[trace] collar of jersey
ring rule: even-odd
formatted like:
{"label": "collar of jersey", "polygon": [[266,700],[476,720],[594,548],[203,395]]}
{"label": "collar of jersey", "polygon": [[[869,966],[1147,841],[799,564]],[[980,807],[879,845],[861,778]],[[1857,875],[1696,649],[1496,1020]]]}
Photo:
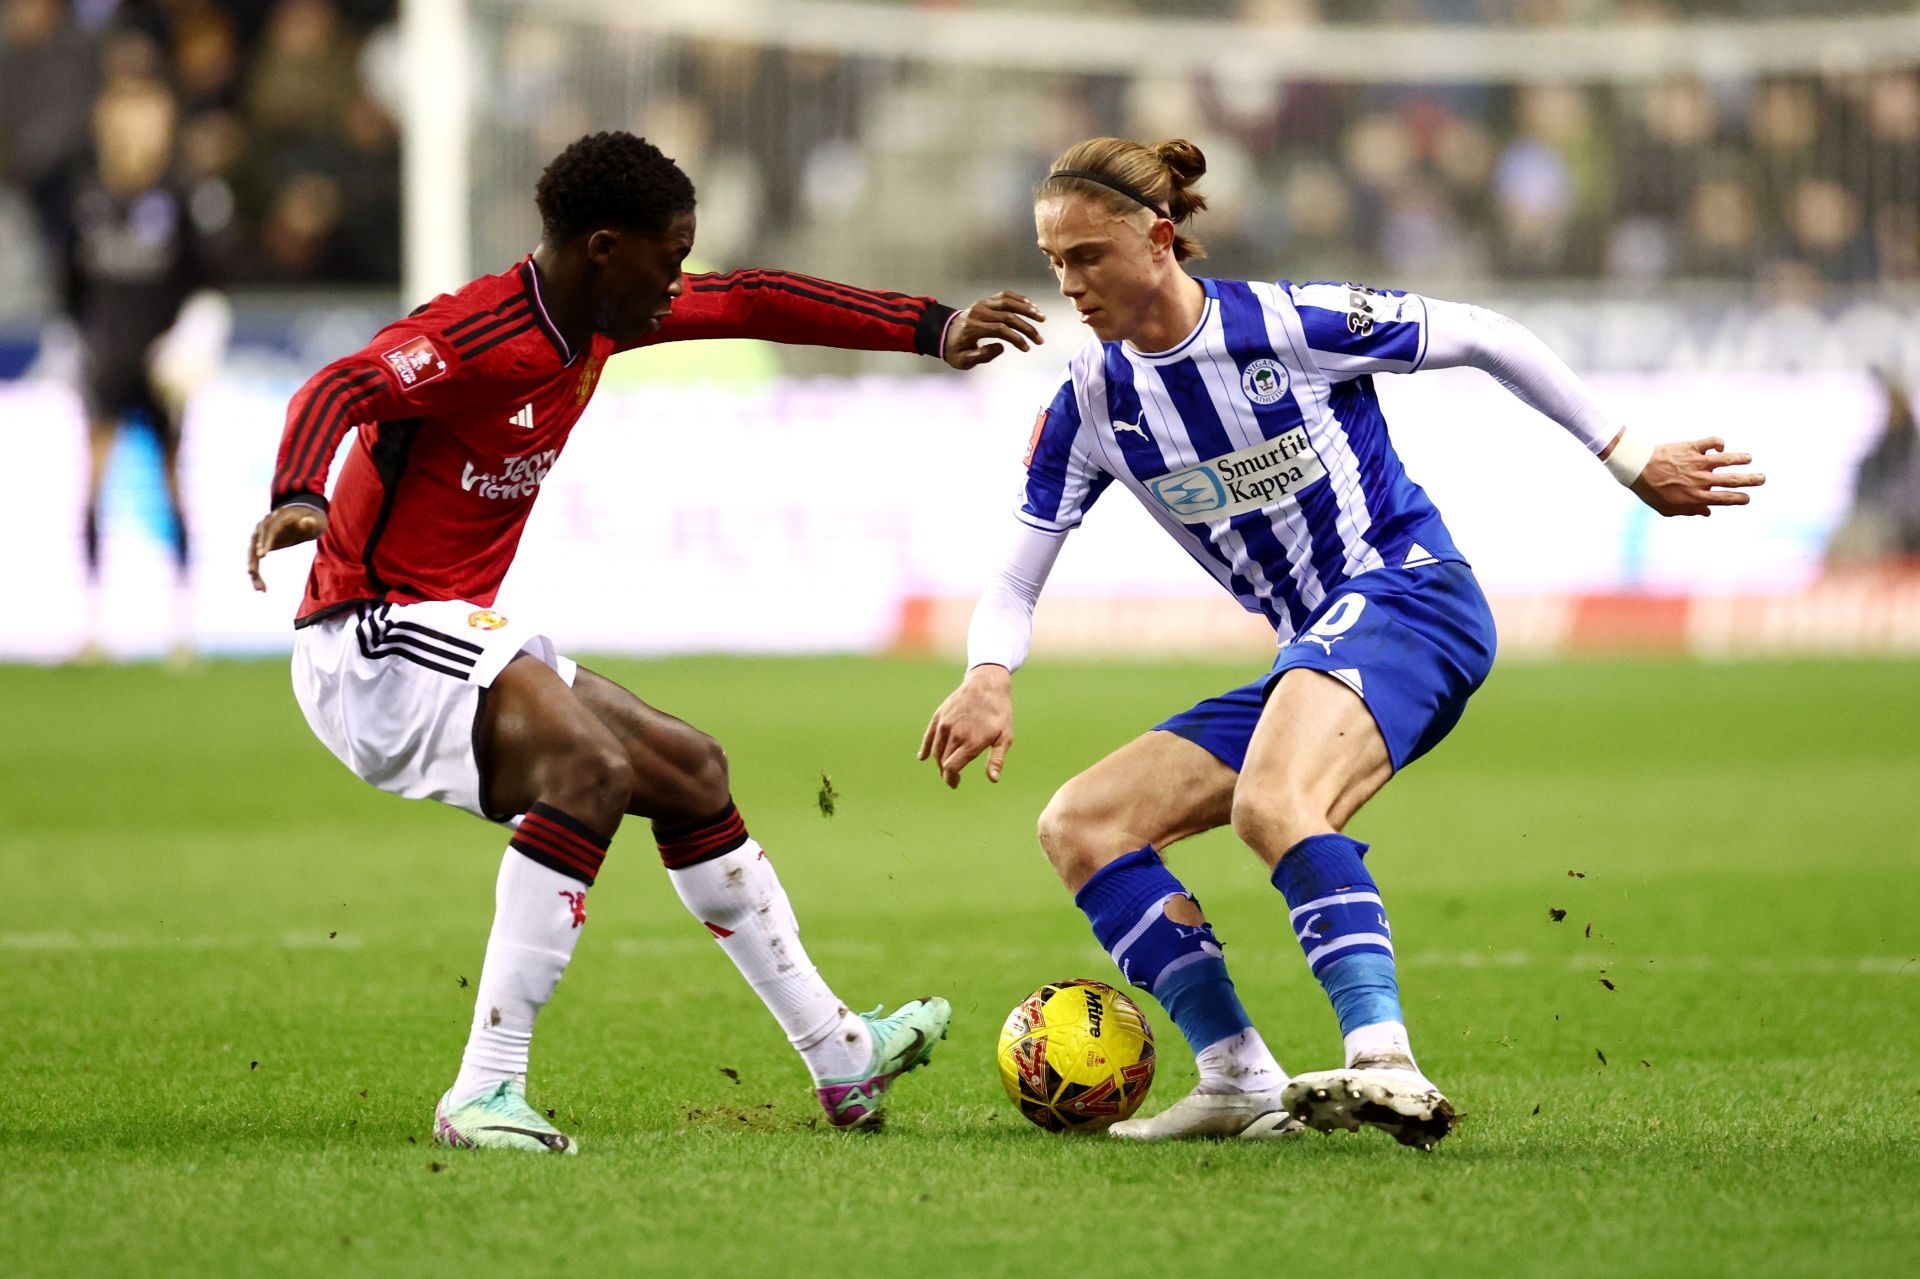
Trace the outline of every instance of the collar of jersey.
{"label": "collar of jersey", "polygon": [[1150,364],[1161,364],[1179,360],[1205,329],[1213,313],[1217,297],[1212,280],[1204,277],[1198,277],[1206,296],[1201,316],[1188,335],[1169,349],[1156,352],[1145,352],[1136,347],[1129,341],[1122,341],[1121,345],[1128,357]]}
{"label": "collar of jersey", "polygon": [[545,307],[539,286],[538,276],[531,253],[521,262],[520,269],[523,289],[532,301],[534,314],[539,326],[559,355],[562,365],[570,365],[575,355],[552,321]]}

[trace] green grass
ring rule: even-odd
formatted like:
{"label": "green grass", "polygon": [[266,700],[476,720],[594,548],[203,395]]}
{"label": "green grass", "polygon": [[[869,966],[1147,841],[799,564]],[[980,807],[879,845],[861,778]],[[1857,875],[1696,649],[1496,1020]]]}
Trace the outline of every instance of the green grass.
{"label": "green grass", "polygon": [[[1469,1116],[1454,1139],[1426,1157],[1370,1133],[1264,1146],[1139,1147],[1050,1137],[1024,1124],[1002,1097],[990,1056],[1002,1016],[1041,980],[1111,971],[1033,846],[1032,821],[1055,784],[1166,713],[1251,674],[1226,667],[1041,664],[1020,677],[1019,735],[1004,784],[948,791],[910,757],[951,669],[911,662],[691,660],[603,667],[728,744],[743,812],[779,862],[815,958],[850,1001],[946,992],[957,1019],[932,1068],[903,1084],[889,1132],[865,1139],[815,1130],[805,1075],[744,985],[671,894],[642,830],[617,840],[574,966],[541,1023],[533,1091],[584,1144],[579,1160],[473,1156],[426,1145],[431,1105],[458,1062],[502,838],[461,814],[380,795],[345,773],[305,731],[280,665],[219,663],[180,679],[148,669],[0,670],[0,1274],[1265,1273],[1761,1275],[1906,1272],[1920,1228],[1920,676],[1896,663],[1503,666],[1447,746],[1400,778],[1355,824],[1392,909],[1410,1020],[1424,1064]],[[1219,833],[1178,849],[1173,861],[1216,919],[1247,1002],[1285,1064],[1306,1070],[1334,1063],[1338,1035],[1255,862]],[[1164,1053],[1151,1107],[1191,1085],[1191,1057],[1155,1009]],[[815,804],[822,769],[842,795],[831,821]]]}

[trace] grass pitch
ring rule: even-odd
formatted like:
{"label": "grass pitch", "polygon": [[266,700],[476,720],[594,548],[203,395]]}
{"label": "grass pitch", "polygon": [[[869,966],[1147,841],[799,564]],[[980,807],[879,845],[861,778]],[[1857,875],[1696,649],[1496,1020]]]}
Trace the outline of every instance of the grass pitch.
{"label": "grass pitch", "polygon": [[[1018,736],[1005,782],[948,792],[912,757],[926,715],[952,683],[947,665],[843,660],[607,662],[601,668],[727,743],[742,811],[781,867],[815,957],[844,997],[867,1004],[938,991],[957,1008],[951,1041],[899,1090],[889,1131],[871,1138],[818,1131],[803,1070],[729,964],[674,899],[642,827],[616,839],[575,963],[539,1028],[532,1091],[584,1145],[580,1159],[492,1157],[428,1146],[431,1105],[458,1063],[503,837],[460,813],[380,795],[347,774],[306,732],[279,664],[218,663],[179,679],[150,669],[0,670],[0,1097],[0,1274],[780,1274],[1255,1273],[1762,1275],[1906,1272],[1920,1225],[1920,672],[1901,664],[1502,666],[1447,745],[1398,779],[1355,824],[1393,912],[1408,1013],[1423,1063],[1468,1116],[1455,1137],[1426,1157],[1370,1133],[1259,1146],[1136,1147],[1048,1136],[1022,1122],[999,1091],[991,1053],[1004,1012],[1043,979],[1113,974],[1032,843],[1032,822],[1054,784],[1165,714],[1250,676],[1246,667],[1040,664],[1018,678]],[[1171,860],[1214,917],[1248,1006],[1289,1068],[1334,1065],[1338,1034],[1256,863],[1225,834],[1178,847]],[[1191,1057],[1150,1001],[1163,1053],[1150,1108],[1191,1086]],[[821,772],[840,794],[835,817],[820,813]]]}

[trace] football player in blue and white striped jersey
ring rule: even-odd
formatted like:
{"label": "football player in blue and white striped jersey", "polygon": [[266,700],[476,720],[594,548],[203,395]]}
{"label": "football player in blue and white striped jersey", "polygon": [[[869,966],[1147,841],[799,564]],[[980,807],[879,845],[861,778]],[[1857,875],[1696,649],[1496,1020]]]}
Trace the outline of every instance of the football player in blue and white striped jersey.
{"label": "football player in blue and white striped jersey", "polygon": [[[1452,1128],[1453,1107],[1416,1066],[1399,1004],[1392,938],[1382,897],[1362,858],[1369,847],[1340,832],[1383,783],[1446,736],[1493,663],[1496,636],[1487,603],[1437,509],[1399,463],[1372,383],[1373,374],[1478,367],[1576,437],[1624,484],[1661,515],[1708,515],[1715,506],[1742,505],[1764,478],[1716,438],[1657,445],[1613,419],[1568,367],[1520,324],[1478,307],[1356,285],[1195,279],[1182,266],[1201,249],[1177,227],[1206,204],[1193,187],[1206,163],[1192,143],[1092,139],[1065,152],[1036,193],[1038,243],[1095,341],[1082,348],[1035,427],[1013,551],[973,614],[966,679],[933,716],[921,748],[951,786],[983,751],[989,780],[998,780],[1011,739],[1011,676],[1028,654],[1033,608],[1062,543],[1101,494],[1117,480],[1208,573],[1277,631],[1278,656],[1259,678],[1175,715],[1061,786],[1040,819],[1040,843],[1127,980],[1153,993],[1194,1048],[1200,1086],[1163,1113],[1114,1125],[1119,1138],[1262,1137],[1371,1124],[1428,1149]],[[1346,1068],[1288,1078],[1246,1017],[1205,914],[1161,858],[1180,839],[1227,824],[1269,867],[1312,971],[1330,996],[1345,1042]]]}

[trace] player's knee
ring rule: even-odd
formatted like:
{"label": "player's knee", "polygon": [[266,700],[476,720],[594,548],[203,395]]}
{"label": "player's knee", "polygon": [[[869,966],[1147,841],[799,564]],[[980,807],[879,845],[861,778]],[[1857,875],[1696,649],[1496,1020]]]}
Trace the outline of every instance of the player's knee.
{"label": "player's knee", "polygon": [[625,809],[634,784],[632,765],[625,752],[609,734],[600,734],[581,738],[570,744],[556,770],[561,781],[557,788],[567,793],[571,806],[583,810],[576,816],[596,824],[616,819]]}
{"label": "player's knee", "polygon": [[1231,812],[1231,825],[1237,836],[1271,866],[1300,839],[1327,829],[1327,815],[1294,787],[1273,786],[1256,788],[1243,785],[1235,789]]}
{"label": "player's knee", "polygon": [[693,729],[694,740],[685,753],[686,765],[686,786],[689,810],[705,814],[717,812],[725,806],[730,796],[730,780],[727,756],[719,741]]}
{"label": "player's knee", "polygon": [[1089,799],[1072,781],[1058,790],[1040,815],[1037,832],[1039,841],[1055,871],[1070,889],[1076,889],[1106,862],[1128,850],[1113,846],[1124,841],[1111,817]]}

